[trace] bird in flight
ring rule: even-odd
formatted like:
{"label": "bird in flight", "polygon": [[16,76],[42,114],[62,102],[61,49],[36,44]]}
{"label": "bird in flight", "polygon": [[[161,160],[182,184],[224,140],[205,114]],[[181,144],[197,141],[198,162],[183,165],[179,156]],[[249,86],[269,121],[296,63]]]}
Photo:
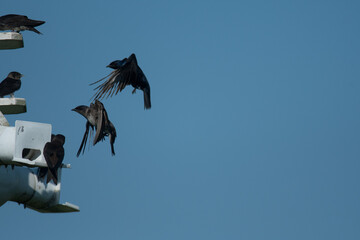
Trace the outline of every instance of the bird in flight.
{"label": "bird in flight", "polygon": [[0,17],[0,30],[10,30],[18,32],[26,30],[29,30],[39,34],[42,34],[34,27],[36,27],[45,23],[45,21],[35,20],[29,19],[27,16],[14,14],[9,14]]}
{"label": "bird in flight", "polygon": [[23,75],[18,72],[10,72],[6,78],[0,83],[0,98],[2,98],[6,95],[10,95],[13,99],[14,95],[14,92],[20,89],[21,85],[21,81],[20,79]]}
{"label": "bird in flight", "polygon": [[94,103],[91,103],[89,107],[84,105],[78,106],[72,110],[84,116],[87,120],[86,124],[86,128],[81,144],[77,153],[77,157],[84,152],[86,145],[87,140],[89,136],[90,131],[90,139],[95,127],[95,134],[93,144],[94,145],[100,141],[104,140],[107,135],[110,139],[111,151],[112,155],[115,155],[114,146],[116,135],[116,130],[114,126],[110,120],[109,121],[108,115],[104,106],[100,101],[96,99]]}
{"label": "bird in flight", "polygon": [[107,67],[114,69],[110,74],[103,78],[89,85],[92,85],[102,81],[108,77],[106,81],[97,86],[94,90],[97,91],[93,97],[95,99],[102,99],[106,96],[107,97],[115,95],[120,91],[120,92],[128,85],[132,85],[133,89],[132,93],[134,94],[138,88],[143,91],[144,99],[144,105],[145,109],[151,109],[150,90],[150,86],[148,81],[146,77],[141,69],[138,65],[136,57],[134,53],[129,56],[130,57],[122,60],[117,60],[110,63]]}
{"label": "bird in flight", "polygon": [[[61,135],[62,134],[58,134],[56,135],[52,135],[52,137],[51,142],[47,142],[44,147],[43,152],[48,168],[41,168],[47,170],[47,183],[53,180],[53,181],[57,186],[58,178],[58,170],[61,166],[64,158],[64,148],[63,146],[65,142],[65,136]],[[40,171],[41,175],[44,176],[44,171]]]}

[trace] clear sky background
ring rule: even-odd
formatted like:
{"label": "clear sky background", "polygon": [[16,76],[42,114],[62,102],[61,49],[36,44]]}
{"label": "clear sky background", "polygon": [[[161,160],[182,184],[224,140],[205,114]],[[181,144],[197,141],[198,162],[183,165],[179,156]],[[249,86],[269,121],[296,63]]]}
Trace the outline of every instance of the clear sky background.
{"label": "clear sky background", "polygon": [[[360,1],[260,1],[64,1],[28,1],[2,0],[0,15],[16,13],[47,22],[38,28],[44,35],[23,31],[25,49],[0,51],[0,75],[3,80],[10,71],[18,71],[25,75],[22,87],[14,96],[26,98],[28,113],[6,117],[13,126],[16,119],[53,124],[53,133],[63,133],[66,137],[64,162],[72,164],[72,169],[63,169],[61,202],[70,202],[80,206],[80,212],[67,214],[42,214],[10,202],[0,208],[0,239],[112,239],[153,240],[184,239],[245,239],[249,240],[278,239],[360,239],[360,66]],[[111,61],[127,57],[134,52],[151,86],[152,110],[144,111],[142,91],[132,95],[130,86],[114,97],[102,101],[119,134],[115,144],[116,157],[112,157],[108,140],[86,149],[86,153],[77,159],[76,154],[85,130],[85,119],[70,109],[80,105],[89,105],[94,91],[88,84],[102,78],[111,71],[106,67]]]}

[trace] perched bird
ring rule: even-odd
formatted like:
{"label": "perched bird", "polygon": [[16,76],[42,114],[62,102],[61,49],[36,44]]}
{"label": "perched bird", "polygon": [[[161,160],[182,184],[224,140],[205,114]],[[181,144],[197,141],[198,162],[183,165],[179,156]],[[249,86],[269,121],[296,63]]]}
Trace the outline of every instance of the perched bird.
{"label": "perched bird", "polygon": [[0,17],[0,30],[10,30],[18,32],[26,30],[29,30],[40,34],[42,33],[34,28],[45,23],[45,21],[34,20],[30,19],[26,16],[23,15],[9,14]]}
{"label": "perched bird", "polygon": [[117,60],[110,63],[107,67],[114,69],[110,74],[103,78],[89,85],[93,85],[109,77],[107,80],[95,88],[94,90],[97,90],[96,94],[92,97],[95,99],[100,99],[111,96],[115,93],[115,96],[120,90],[120,92],[128,85],[132,85],[134,89],[132,92],[134,94],[137,88],[138,89],[142,90],[144,95],[144,105],[145,109],[151,109],[150,90],[150,86],[148,82],[146,77],[141,69],[138,65],[137,60],[135,54],[130,54],[129,58],[125,58],[122,60]]}
{"label": "perched bird", "polygon": [[84,153],[85,148],[87,139],[89,135],[89,130],[91,136],[95,127],[95,132],[96,132],[94,137],[93,144],[94,145],[100,141],[104,140],[107,135],[110,139],[111,151],[112,155],[115,155],[114,146],[116,135],[116,130],[114,126],[110,120],[109,121],[108,115],[104,106],[100,101],[96,99],[95,102],[90,104],[90,107],[83,105],[78,106],[72,110],[84,116],[87,120],[86,124],[86,128],[81,144],[77,153],[77,158],[81,152]]}
{"label": "perched bird", "polygon": [[62,134],[58,134],[56,135],[52,135],[52,137],[51,142],[47,142],[44,147],[43,152],[48,168],[42,168],[40,171],[40,177],[44,175],[44,171],[41,170],[45,169],[45,173],[47,170],[47,183],[53,180],[53,181],[56,185],[58,181],[58,177],[57,173],[60,166],[61,167],[64,157],[64,150],[63,146],[65,142],[65,136],[61,135]]}
{"label": "perched bird", "polygon": [[6,95],[11,95],[9,96],[14,97],[14,92],[20,89],[21,85],[21,81],[20,79],[23,75],[18,72],[10,72],[6,78],[0,83],[0,98],[2,98]]}

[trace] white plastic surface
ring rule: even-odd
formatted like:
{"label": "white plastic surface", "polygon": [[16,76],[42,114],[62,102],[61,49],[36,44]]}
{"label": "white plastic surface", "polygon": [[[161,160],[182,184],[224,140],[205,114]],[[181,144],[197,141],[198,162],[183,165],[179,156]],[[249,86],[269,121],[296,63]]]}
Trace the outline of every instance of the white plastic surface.
{"label": "white plastic surface", "polygon": [[27,111],[26,104],[26,100],[23,98],[14,98],[8,97],[10,98],[0,98],[0,110],[4,115],[9,114],[15,114],[24,113]]}
{"label": "white plastic surface", "polygon": [[15,146],[15,127],[10,127],[0,126],[0,164],[11,164],[14,156]]}
{"label": "white plastic surface", "polygon": [[46,213],[62,213],[75,212],[79,212],[80,210],[78,206],[67,202],[63,203],[65,204],[58,204],[48,208],[42,209],[37,209],[30,206],[28,207],[39,212]]}
{"label": "white plastic surface", "polygon": [[38,168],[32,168],[13,166],[15,167],[0,165],[0,206],[8,201],[12,201],[24,204],[30,208],[40,212],[51,212],[55,213],[64,212],[74,212],[79,211],[79,207],[70,203],[60,204],[59,203],[61,184],[61,175],[62,169],[58,169],[58,184],[56,185],[51,181],[46,183],[47,176],[40,179],[37,174]]}
{"label": "white plastic surface", "polygon": [[[47,165],[43,155],[43,149],[46,143],[51,141],[51,132],[52,128],[51,124],[38,123],[34,122],[21,121],[17,120],[15,123],[15,149],[13,161],[30,166],[35,166],[46,167]],[[40,155],[36,155],[34,159],[24,159],[22,155],[24,149],[32,149],[38,151],[40,151]]]}
{"label": "white plastic surface", "polygon": [[[47,165],[43,155],[43,149],[46,143],[47,142],[51,141],[51,131],[52,127],[51,124],[38,123],[34,122],[21,121],[17,120],[15,123],[15,127],[0,126],[0,164],[8,164],[23,165],[31,167],[46,167]],[[23,156],[23,149],[30,149],[32,154],[27,154],[27,156]]]}
{"label": "white plastic surface", "polygon": [[0,35],[0,49],[13,49],[20,48],[24,47],[23,38],[21,34],[16,32],[1,32]]}

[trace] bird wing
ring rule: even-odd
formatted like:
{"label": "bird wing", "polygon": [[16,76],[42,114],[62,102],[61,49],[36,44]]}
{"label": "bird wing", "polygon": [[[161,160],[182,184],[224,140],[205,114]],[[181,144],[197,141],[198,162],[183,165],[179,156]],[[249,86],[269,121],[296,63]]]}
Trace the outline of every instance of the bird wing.
{"label": "bird wing", "polygon": [[0,18],[0,22],[5,24],[12,25],[19,25],[24,22],[28,20],[27,16],[21,15],[11,14],[7,14],[9,15],[5,15]]}
{"label": "bird wing", "polygon": [[[107,97],[114,94],[114,93],[117,88],[118,83],[119,85],[119,79],[121,79],[122,74],[121,69],[117,69],[113,71],[107,76],[109,76],[107,80],[101,84],[97,86],[94,90],[96,90],[98,91],[94,94],[93,99],[102,99],[106,96]],[[96,82],[98,82],[102,80],[101,78],[100,80]]]}
{"label": "bird wing", "polygon": [[98,101],[96,101],[94,107],[96,108],[94,109],[96,116],[97,114],[96,127],[96,133],[94,138],[93,145],[94,145],[101,140],[105,139],[104,138],[103,129],[104,129],[103,118],[103,114],[104,108],[102,104]]}
{"label": "bird wing", "polygon": [[[109,135],[112,155],[115,155],[114,146],[114,144],[116,136],[116,131],[114,126],[109,119],[107,112],[104,106],[99,100],[95,100],[94,106],[95,105],[99,115],[97,125],[97,132],[94,141],[94,145],[101,140],[104,140],[105,136]],[[102,127],[100,129],[99,125],[100,126]]]}
{"label": "bird wing", "polygon": [[100,101],[96,100],[96,103],[101,111],[102,123],[104,126],[105,128],[109,123],[110,121],[109,120],[107,112],[104,106]]}
{"label": "bird wing", "polygon": [[112,155],[115,155],[114,147],[114,143],[117,135],[116,134],[116,130],[113,124],[109,121],[109,126],[108,126],[110,133],[109,135],[111,148]]}
{"label": "bird wing", "polygon": [[58,146],[56,150],[56,153],[57,161],[55,165],[55,168],[56,170],[61,167],[64,157],[65,153],[64,148],[63,146]]}
{"label": "bird wing", "polygon": [[43,154],[44,154],[45,159],[49,168],[52,169],[54,168],[57,162],[56,149],[56,148],[53,143],[49,142],[48,141],[45,145]]}
{"label": "bird wing", "polygon": [[[77,153],[77,156],[78,158],[82,151],[82,153],[84,153],[86,145],[87,139],[88,139],[89,131],[90,127],[93,128],[89,122],[87,120],[86,124],[86,128],[81,144]],[[91,132],[93,131],[91,128]]]}
{"label": "bird wing", "polygon": [[[90,86],[95,84],[101,81],[102,81],[112,74],[114,72],[111,72],[111,73],[107,75],[99,80],[88,85],[90,85]],[[99,87],[95,88],[96,89]]]}
{"label": "bird wing", "polygon": [[19,80],[11,79],[7,77],[7,78],[3,80],[0,84],[0,96],[4,96],[10,94],[19,89],[21,85],[21,81]]}
{"label": "bird wing", "polygon": [[137,66],[136,62],[132,61],[129,61],[129,62],[125,64],[122,71],[121,70],[121,74],[117,75],[116,78],[115,82],[118,84],[116,94],[120,91],[120,92],[128,85],[132,84],[136,76],[136,70]]}
{"label": "bird wing", "polygon": [[[45,145],[43,153],[49,170],[48,174],[47,182],[51,181],[51,179],[53,179],[55,184],[57,184],[57,167],[59,164],[59,160],[60,162],[60,166],[62,162],[62,159],[59,159],[59,157],[57,153],[58,150],[56,145],[50,142],[49,142],[45,144]],[[51,174],[49,174],[50,171]]]}
{"label": "bird wing", "polygon": [[[108,98],[110,96],[116,95],[119,91],[121,92],[126,86],[127,85],[131,84],[132,80],[136,74],[135,72],[136,68],[136,62],[132,61],[129,61],[122,66],[112,72],[111,73],[106,81],[96,87],[97,88],[93,89],[98,91],[94,94],[93,99],[103,99],[104,97]],[[94,84],[101,81],[106,78],[106,77],[102,79],[101,79],[94,83],[92,84]]]}
{"label": "bird wing", "polygon": [[45,21],[35,20],[29,19],[27,16],[23,15],[10,14],[3,16],[0,20],[1,22],[7,24],[11,26],[30,26],[35,27],[45,23]]}

